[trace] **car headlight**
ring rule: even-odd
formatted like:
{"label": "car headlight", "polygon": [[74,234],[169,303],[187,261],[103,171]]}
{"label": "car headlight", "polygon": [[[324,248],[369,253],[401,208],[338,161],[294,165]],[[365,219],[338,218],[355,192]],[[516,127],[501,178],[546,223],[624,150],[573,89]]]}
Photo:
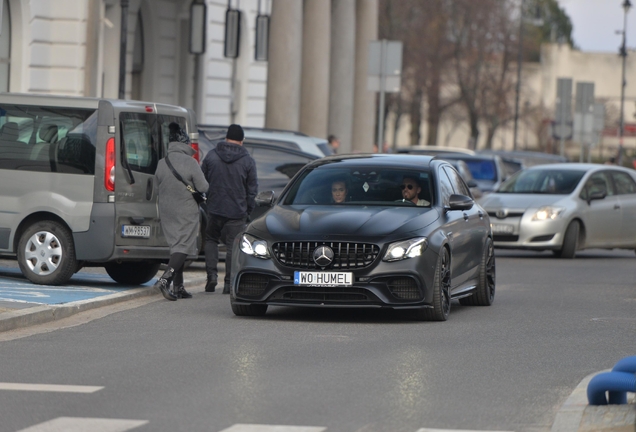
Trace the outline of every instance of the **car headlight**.
{"label": "car headlight", "polygon": [[564,208],[547,206],[545,207],[539,208],[532,218],[532,221],[539,221],[554,220],[565,210]]}
{"label": "car headlight", "polygon": [[383,257],[383,261],[388,261],[388,262],[401,260],[420,256],[426,249],[428,245],[428,239],[425,237],[411,239],[390,244],[387,251]]}
{"label": "car headlight", "polygon": [[264,259],[269,259],[270,255],[268,250],[268,246],[266,241],[256,238],[248,234],[243,234],[240,244],[241,251],[249,255]]}

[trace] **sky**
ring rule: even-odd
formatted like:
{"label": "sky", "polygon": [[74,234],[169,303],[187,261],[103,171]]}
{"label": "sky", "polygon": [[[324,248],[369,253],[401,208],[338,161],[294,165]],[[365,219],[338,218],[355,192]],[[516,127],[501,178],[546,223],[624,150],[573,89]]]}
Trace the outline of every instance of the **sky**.
{"label": "sky", "polygon": [[[582,51],[605,52],[613,52],[617,53],[622,41],[620,34],[616,34],[616,30],[621,31],[623,27],[624,13],[622,6],[624,0],[556,0],[569,16],[573,24],[573,39],[575,43]],[[636,45],[636,0],[631,0],[632,6],[627,16],[627,46],[633,49]]]}

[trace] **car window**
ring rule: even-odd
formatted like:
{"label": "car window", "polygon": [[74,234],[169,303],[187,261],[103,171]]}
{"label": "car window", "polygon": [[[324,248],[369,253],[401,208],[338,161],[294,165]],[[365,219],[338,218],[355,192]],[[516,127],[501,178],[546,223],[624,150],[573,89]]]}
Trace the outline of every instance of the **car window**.
{"label": "car window", "polygon": [[[430,207],[431,197],[431,178],[429,172],[425,171],[404,170],[393,168],[362,167],[350,168],[338,168],[329,164],[306,170],[291,186],[283,201],[287,205],[326,205],[343,203],[348,205],[415,206],[414,202],[403,200],[402,188],[403,180],[408,177],[413,180],[419,190],[417,194],[418,200],[427,201],[428,205],[417,204],[421,207]],[[335,193],[344,194],[345,198],[343,202],[339,202]]]}
{"label": "car window", "polygon": [[451,181],[454,190],[456,194],[464,195],[472,198],[472,195],[460,175],[453,169],[449,167],[444,167],[444,170],[448,176]]}
{"label": "car window", "polygon": [[97,115],[95,109],[83,109],[10,105],[0,105],[0,169],[14,169],[45,172],[58,172],[78,174],[95,174],[95,147],[97,128]]}
{"label": "car window", "polygon": [[497,170],[494,161],[490,160],[465,160],[465,161],[469,168],[474,179],[477,180],[482,180],[497,181],[498,179]]}
{"label": "car window", "polygon": [[498,193],[544,194],[566,195],[572,193],[579,183],[585,172],[580,170],[533,169],[518,172],[499,188]]}
{"label": "car window", "polygon": [[616,171],[612,171],[611,174],[614,180],[615,185],[617,194],[636,194],[636,184],[633,179],[629,174],[622,172]]}
{"label": "car window", "polygon": [[257,173],[258,180],[270,180],[275,179],[288,181],[304,166],[313,159],[278,150],[246,146],[246,148],[250,149],[253,157],[256,163]]}
{"label": "car window", "polygon": [[592,175],[587,181],[585,185],[584,189],[581,194],[581,198],[586,199],[593,194],[598,193],[603,193],[607,196],[611,196],[615,194],[614,188],[612,183],[610,179],[609,172],[605,171],[603,172],[598,172]]}
{"label": "car window", "polygon": [[155,115],[142,113],[120,113],[121,134],[126,158],[126,162],[131,170],[144,173],[154,174],[159,158],[159,152],[157,140],[154,131],[155,119]]}

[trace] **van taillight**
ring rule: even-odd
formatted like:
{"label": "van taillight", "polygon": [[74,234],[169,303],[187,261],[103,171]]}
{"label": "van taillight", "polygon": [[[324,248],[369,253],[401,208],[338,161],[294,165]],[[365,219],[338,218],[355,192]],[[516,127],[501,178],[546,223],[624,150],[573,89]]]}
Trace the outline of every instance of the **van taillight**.
{"label": "van taillight", "polygon": [[105,188],[109,191],[113,192],[115,188],[115,160],[116,162],[115,153],[115,141],[114,136],[108,139],[106,146],[105,161],[104,184]]}
{"label": "van taillight", "polygon": [[200,162],[200,158],[199,145],[197,142],[191,142],[191,147],[195,150],[195,154],[192,156],[199,162]]}

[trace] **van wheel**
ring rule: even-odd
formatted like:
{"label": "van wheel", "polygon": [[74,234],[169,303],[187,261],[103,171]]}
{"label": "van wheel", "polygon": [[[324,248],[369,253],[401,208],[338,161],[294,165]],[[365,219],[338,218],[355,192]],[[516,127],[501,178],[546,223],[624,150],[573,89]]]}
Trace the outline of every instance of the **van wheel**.
{"label": "van wheel", "polygon": [[161,263],[157,261],[130,261],[126,262],[109,262],[104,265],[104,267],[109,276],[118,283],[124,285],[141,285],[153,279],[158,273]]}
{"label": "van wheel", "polygon": [[40,221],[31,225],[22,233],[18,245],[18,263],[23,275],[33,283],[45,285],[62,285],[68,282],[77,269],[78,264],[76,260],[73,239],[68,229],[58,222],[52,221]]}

